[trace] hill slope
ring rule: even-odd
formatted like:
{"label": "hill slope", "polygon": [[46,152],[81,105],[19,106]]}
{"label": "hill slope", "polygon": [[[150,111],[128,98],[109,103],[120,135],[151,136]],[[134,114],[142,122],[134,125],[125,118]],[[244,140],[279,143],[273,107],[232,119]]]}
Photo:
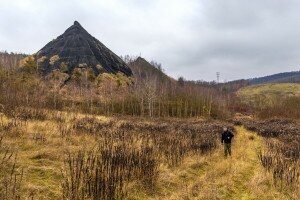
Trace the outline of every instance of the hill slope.
{"label": "hill slope", "polygon": [[162,70],[148,62],[147,60],[141,57],[138,57],[138,58],[128,63],[129,66],[133,72],[134,76],[137,77],[144,79],[144,78],[149,77],[154,77],[158,79],[163,81],[166,80],[171,80],[171,78],[165,74]]}
{"label": "hill slope", "polygon": [[268,84],[261,84],[249,86],[240,89],[237,93],[239,96],[245,99],[252,99],[258,96],[275,97],[283,97],[296,96],[300,96],[300,84],[292,83],[270,83]]}

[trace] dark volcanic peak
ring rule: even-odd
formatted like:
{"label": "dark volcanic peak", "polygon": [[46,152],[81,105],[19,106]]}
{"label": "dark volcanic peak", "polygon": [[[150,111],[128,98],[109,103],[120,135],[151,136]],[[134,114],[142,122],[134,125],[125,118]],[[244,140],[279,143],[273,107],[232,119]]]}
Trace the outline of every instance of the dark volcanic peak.
{"label": "dark volcanic peak", "polygon": [[89,68],[93,69],[94,73],[97,75],[101,73],[115,73],[121,72],[128,76],[132,76],[132,72],[125,62],[110,50],[103,44],[98,40],[89,34],[79,23],[80,22],[75,21],[73,25],[67,29],[64,33],[49,43],[44,47],[36,54],[36,58],[38,63],[38,67],[46,74],[54,70],[58,69],[62,70],[71,74],[75,68]]}

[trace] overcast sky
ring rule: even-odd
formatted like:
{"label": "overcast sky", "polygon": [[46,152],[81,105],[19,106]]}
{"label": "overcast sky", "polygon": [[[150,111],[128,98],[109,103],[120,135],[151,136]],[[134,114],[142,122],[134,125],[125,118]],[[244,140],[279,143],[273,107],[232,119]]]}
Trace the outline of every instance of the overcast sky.
{"label": "overcast sky", "polygon": [[188,79],[199,80],[216,80],[216,72],[221,72],[221,80],[229,80],[254,77],[271,74],[279,72],[300,70],[300,0],[294,0],[63,0],[0,0],[0,50],[6,50],[12,52],[35,53],[47,43],[61,34],[76,20],[90,33],[118,55],[141,55],[148,60],[155,60],[161,63],[167,74],[175,78],[182,76]]}

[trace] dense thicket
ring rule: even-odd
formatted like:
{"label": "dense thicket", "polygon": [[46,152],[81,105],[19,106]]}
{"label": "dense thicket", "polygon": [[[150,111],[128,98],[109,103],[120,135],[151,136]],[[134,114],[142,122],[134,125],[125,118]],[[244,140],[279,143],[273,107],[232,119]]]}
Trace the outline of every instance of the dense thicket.
{"label": "dense thicket", "polygon": [[176,81],[169,79],[162,82],[155,74],[147,73],[142,77],[129,78],[121,73],[113,74],[104,73],[97,76],[87,70],[82,69],[73,74],[70,81],[65,85],[65,80],[70,77],[62,71],[57,70],[44,77],[39,74],[39,70],[34,60],[29,57],[23,62],[22,67],[15,70],[10,69],[0,68],[0,103],[3,110],[10,115],[15,115],[18,108],[23,107],[49,108],[63,110],[75,110],[90,113],[110,115],[126,115],[156,117],[197,117],[201,116],[217,118],[223,118],[229,115],[228,108],[229,96],[214,87],[196,82],[186,81]]}

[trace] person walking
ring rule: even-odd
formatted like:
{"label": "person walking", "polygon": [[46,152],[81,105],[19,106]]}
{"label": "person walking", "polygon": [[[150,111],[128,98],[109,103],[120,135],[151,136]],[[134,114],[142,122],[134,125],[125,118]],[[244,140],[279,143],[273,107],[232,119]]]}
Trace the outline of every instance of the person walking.
{"label": "person walking", "polygon": [[230,131],[229,131],[227,127],[224,127],[223,129],[222,138],[221,136],[221,141],[224,146],[224,154],[227,159],[228,154],[230,157],[231,155],[231,141],[234,136],[234,134]]}

